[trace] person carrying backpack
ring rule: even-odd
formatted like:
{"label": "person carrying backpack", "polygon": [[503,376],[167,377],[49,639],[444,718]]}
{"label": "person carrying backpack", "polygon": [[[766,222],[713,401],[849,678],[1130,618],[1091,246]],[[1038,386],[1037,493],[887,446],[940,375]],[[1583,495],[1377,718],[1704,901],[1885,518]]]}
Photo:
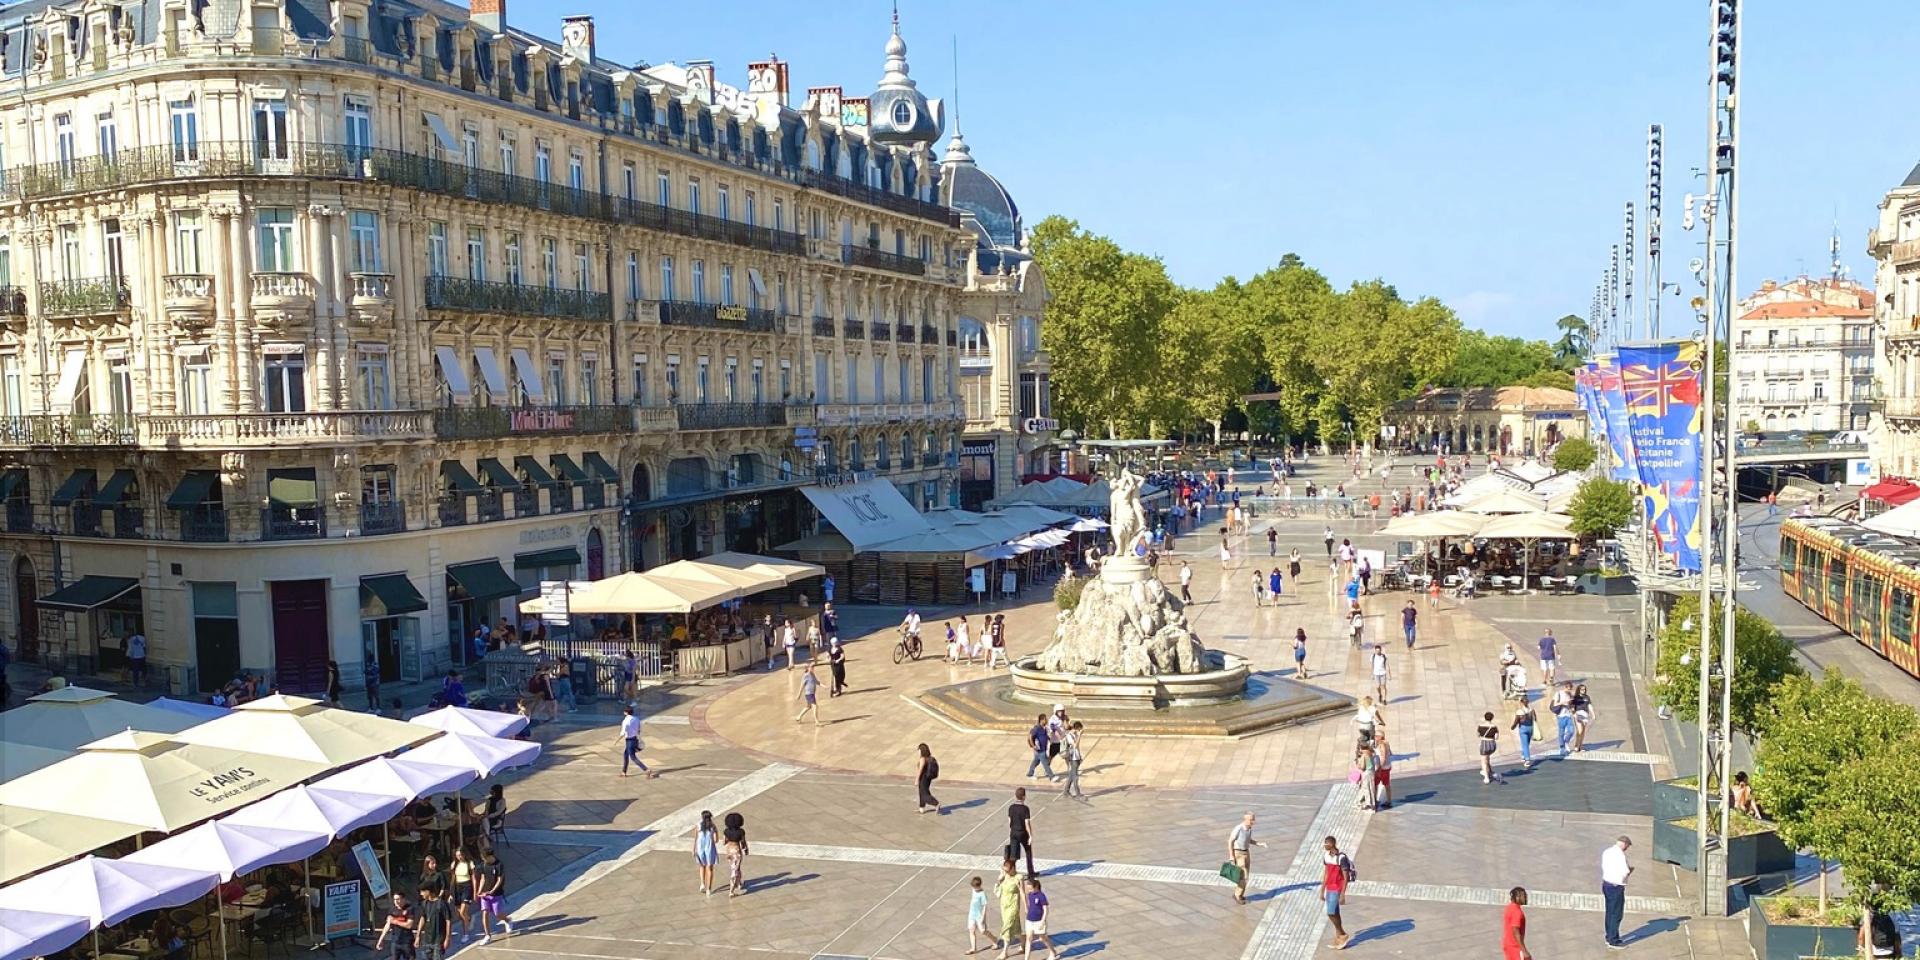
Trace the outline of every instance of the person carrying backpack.
{"label": "person carrying backpack", "polygon": [[917,813],[938,812],[940,805],[938,800],[931,792],[931,786],[939,775],[939,764],[926,743],[920,743],[918,747],[919,763],[916,780],[918,791]]}
{"label": "person carrying backpack", "polygon": [[1330,835],[1324,839],[1322,892],[1327,916],[1335,931],[1335,937],[1331,945],[1333,949],[1344,949],[1349,939],[1349,935],[1343,928],[1341,910],[1347,889],[1357,878],[1357,872],[1350,858],[1340,850],[1336,838]]}

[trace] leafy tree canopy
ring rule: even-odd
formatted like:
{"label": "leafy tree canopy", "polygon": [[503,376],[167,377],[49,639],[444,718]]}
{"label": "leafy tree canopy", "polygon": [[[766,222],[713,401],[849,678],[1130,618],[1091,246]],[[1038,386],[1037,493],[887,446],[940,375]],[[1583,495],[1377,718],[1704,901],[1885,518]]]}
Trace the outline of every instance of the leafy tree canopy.
{"label": "leafy tree canopy", "polygon": [[1552,465],[1557,471],[1578,472],[1588,469],[1598,458],[1598,448],[1592,441],[1582,437],[1575,436],[1563,440],[1555,449],[1552,456]]}
{"label": "leafy tree canopy", "polygon": [[1631,521],[1635,507],[1635,495],[1626,483],[1602,477],[1592,477],[1582,483],[1576,492],[1569,507],[1572,531],[1585,536],[1603,539],[1608,538]]}

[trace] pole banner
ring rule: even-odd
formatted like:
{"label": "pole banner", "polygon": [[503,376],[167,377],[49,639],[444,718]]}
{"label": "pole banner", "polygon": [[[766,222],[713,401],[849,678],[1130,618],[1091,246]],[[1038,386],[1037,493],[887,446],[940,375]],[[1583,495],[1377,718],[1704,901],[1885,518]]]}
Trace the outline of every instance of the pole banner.
{"label": "pole banner", "polygon": [[1702,478],[1703,374],[1700,345],[1690,340],[1619,348],[1620,380],[1633,453],[1659,549],[1673,558],[1678,570],[1698,573],[1702,568],[1703,532],[1701,510]]}
{"label": "pole banner", "polygon": [[1595,386],[1602,413],[1611,458],[1608,476],[1615,480],[1632,484],[1641,482],[1635,458],[1636,452],[1630,438],[1630,428],[1619,367],[1614,356],[1605,356],[1596,361]]}

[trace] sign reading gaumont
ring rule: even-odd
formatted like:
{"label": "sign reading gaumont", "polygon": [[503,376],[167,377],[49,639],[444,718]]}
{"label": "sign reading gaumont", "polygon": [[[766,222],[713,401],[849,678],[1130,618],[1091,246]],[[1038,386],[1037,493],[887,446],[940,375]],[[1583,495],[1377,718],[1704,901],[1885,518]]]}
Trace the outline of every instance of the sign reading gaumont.
{"label": "sign reading gaumont", "polygon": [[863,480],[857,483],[834,487],[806,487],[802,492],[830,524],[860,552],[885,542],[928,531],[928,524],[891,483],[878,480]]}

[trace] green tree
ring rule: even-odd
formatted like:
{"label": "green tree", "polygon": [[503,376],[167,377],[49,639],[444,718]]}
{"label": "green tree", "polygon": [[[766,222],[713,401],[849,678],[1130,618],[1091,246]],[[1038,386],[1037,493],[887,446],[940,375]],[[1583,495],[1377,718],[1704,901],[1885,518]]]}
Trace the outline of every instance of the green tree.
{"label": "green tree", "polygon": [[1379,280],[1355,284],[1335,298],[1323,321],[1311,324],[1305,338],[1313,370],[1324,389],[1317,397],[1314,414],[1324,431],[1353,429],[1349,439],[1362,439],[1376,432],[1386,408],[1432,384],[1457,353],[1460,323],[1451,310],[1431,297],[1408,304],[1391,285]]}
{"label": "green tree", "polygon": [[1556,321],[1555,327],[1562,333],[1553,346],[1554,354],[1563,367],[1570,369],[1587,353],[1590,341],[1590,330],[1586,321],[1574,315],[1568,314]]}
{"label": "green tree", "polygon": [[1055,216],[1040,222],[1030,233],[1030,248],[1046,275],[1050,297],[1043,341],[1053,355],[1052,376],[1060,418],[1085,429],[1100,423],[1110,437],[1121,422],[1135,419],[1142,400],[1151,402],[1159,387],[1153,380],[1162,319],[1175,302],[1177,292],[1158,259],[1126,252],[1112,240],[1083,231],[1075,221]]}
{"label": "green tree", "polygon": [[1522,384],[1545,372],[1560,374],[1553,348],[1549,343],[1515,337],[1491,335],[1477,330],[1463,330],[1459,333],[1457,349],[1451,363],[1436,379],[1438,385],[1456,387],[1496,387]]}
{"label": "green tree", "polygon": [[1581,483],[1569,506],[1570,526],[1573,531],[1584,536],[1600,539],[1611,538],[1615,532],[1630,523],[1635,507],[1634,493],[1626,483],[1602,477],[1592,477]]}
{"label": "green tree", "polygon": [[1811,833],[1823,840],[1822,856],[1840,863],[1851,901],[1889,912],[1903,911],[1920,901],[1920,792],[1913,789],[1913,773],[1920,761],[1920,736],[1910,736],[1881,745],[1833,772],[1812,813]]}
{"label": "green tree", "polygon": [[[1781,680],[1804,672],[1795,659],[1794,646],[1770,621],[1736,604],[1734,621],[1736,654],[1731,695],[1731,725],[1751,735],[1762,732],[1756,728],[1765,715],[1763,705]],[[1688,595],[1677,602],[1660,636],[1656,674],[1651,686],[1654,699],[1668,707],[1680,720],[1691,723],[1698,720],[1699,599]],[[1711,664],[1716,670],[1721,661],[1722,604],[1711,605]]]}
{"label": "green tree", "polygon": [[1598,450],[1593,442],[1583,437],[1576,436],[1565,439],[1555,449],[1552,456],[1552,464],[1555,470],[1569,472],[1578,472],[1587,470],[1598,457]]}

